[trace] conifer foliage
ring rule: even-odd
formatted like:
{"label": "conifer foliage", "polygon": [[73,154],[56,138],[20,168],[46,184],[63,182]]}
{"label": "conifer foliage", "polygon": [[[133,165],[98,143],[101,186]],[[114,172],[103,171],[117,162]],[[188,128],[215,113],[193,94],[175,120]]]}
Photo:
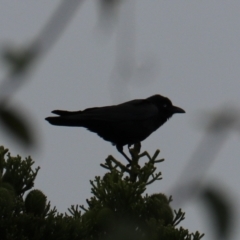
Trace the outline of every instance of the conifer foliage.
{"label": "conifer foliage", "polygon": [[[83,240],[108,240],[112,239],[119,240],[152,240],[200,240],[203,236],[199,232],[191,233],[187,230],[177,226],[184,218],[184,213],[180,210],[176,211],[171,209],[170,202],[173,200],[162,193],[158,193],[151,195],[145,193],[147,186],[161,179],[161,172],[155,173],[156,169],[156,164],[164,160],[157,160],[158,149],[152,157],[146,152],[140,154],[140,145],[135,145],[133,149],[129,149],[132,159],[131,163],[127,165],[122,164],[112,156],[108,157],[102,166],[109,171],[102,177],[97,177],[92,181],[90,181],[91,186],[92,196],[87,202],[87,208],[82,205],[71,206],[65,214],[57,212],[56,208],[51,208],[50,204],[42,191],[33,188],[35,179],[40,168],[33,169],[33,161],[30,157],[23,159],[19,156],[13,158],[5,147],[0,147],[0,239],[36,240],[40,239]],[[140,166],[139,160],[145,156],[148,160],[143,166]]]}

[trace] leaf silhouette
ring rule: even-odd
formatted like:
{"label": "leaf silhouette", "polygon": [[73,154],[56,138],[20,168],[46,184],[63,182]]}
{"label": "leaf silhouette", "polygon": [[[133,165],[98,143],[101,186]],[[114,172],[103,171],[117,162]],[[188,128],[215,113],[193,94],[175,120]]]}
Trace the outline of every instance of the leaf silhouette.
{"label": "leaf silhouette", "polygon": [[16,111],[12,109],[11,110],[9,109],[3,108],[1,109],[0,110],[0,120],[3,128],[5,129],[13,135],[19,142],[27,147],[31,146],[33,143],[33,135],[30,131],[29,127],[26,121],[22,115]]}

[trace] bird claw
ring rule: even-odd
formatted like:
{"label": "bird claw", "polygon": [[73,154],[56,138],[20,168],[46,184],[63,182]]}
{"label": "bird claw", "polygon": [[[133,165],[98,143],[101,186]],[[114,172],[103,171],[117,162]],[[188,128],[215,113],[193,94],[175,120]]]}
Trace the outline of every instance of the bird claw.
{"label": "bird claw", "polygon": [[129,163],[131,165],[132,160],[125,154],[123,150],[123,146],[121,146],[117,145],[116,147],[118,151],[122,154]]}
{"label": "bird claw", "polygon": [[126,159],[129,163],[128,165],[131,165],[132,161],[123,151],[121,152],[120,152]]}

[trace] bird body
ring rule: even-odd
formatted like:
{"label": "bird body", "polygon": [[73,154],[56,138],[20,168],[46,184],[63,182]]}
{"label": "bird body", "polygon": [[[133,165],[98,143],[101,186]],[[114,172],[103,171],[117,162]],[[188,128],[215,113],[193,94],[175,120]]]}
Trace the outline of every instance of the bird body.
{"label": "bird body", "polygon": [[155,95],[148,98],[129,101],[118,105],[89,108],[82,111],[68,112],[70,111],[56,110],[51,112],[59,116],[49,117],[45,119],[51,124],[61,126],[84,127],[91,131],[96,133],[105,140],[110,142],[117,147],[120,152],[124,145],[131,145],[142,141],[147,138],[150,134],[158,129],[162,125],[175,113],[186,113],[183,109],[172,105],[171,101],[167,98],[160,95]]}

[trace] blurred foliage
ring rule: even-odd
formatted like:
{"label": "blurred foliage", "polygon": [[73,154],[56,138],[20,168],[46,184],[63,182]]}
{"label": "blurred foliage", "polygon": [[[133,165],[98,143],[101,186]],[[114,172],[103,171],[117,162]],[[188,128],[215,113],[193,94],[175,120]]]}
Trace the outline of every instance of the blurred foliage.
{"label": "blurred foliage", "polygon": [[33,145],[35,141],[33,132],[32,132],[26,119],[26,118],[21,115],[16,109],[12,109],[3,107],[0,106],[0,121],[3,129],[7,131],[9,133],[14,136],[14,138],[18,140],[18,143],[24,146],[28,147]]}
{"label": "blurred foliage", "polygon": [[227,239],[230,237],[231,231],[232,223],[234,212],[232,208],[233,205],[229,198],[229,196],[222,190],[217,189],[217,187],[212,185],[205,188],[201,191],[201,199],[203,202],[209,215],[211,220],[210,223],[213,223],[213,229],[215,230],[216,238],[217,239]]}
{"label": "blurred foliage", "polygon": [[2,58],[9,69],[10,73],[10,75],[22,74],[29,70],[29,69],[37,55],[37,51],[36,50],[37,48],[32,47],[15,49],[14,47],[9,47],[5,49],[3,53]]}
{"label": "blurred foliage", "polygon": [[37,56],[37,48],[33,46],[29,46],[28,48],[15,48],[12,46],[5,49],[2,54],[2,59],[8,68],[8,76],[5,80],[1,82],[0,93],[0,121],[2,129],[6,130],[9,135],[21,145],[25,147],[32,147],[35,142],[33,129],[30,129],[29,123],[27,118],[23,115],[21,110],[12,107],[11,108],[7,106],[8,101],[12,98],[17,88],[22,85],[24,81],[27,77],[27,74],[30,70]]}
{"label": "blurred foliage", "polygon": [[[198,240],[204,236],[197,233],[189,233],[189,231],[180,227],[176,227],[184,218],[184,214],[181,210],[173,211],[170,205],[172,199],[167,197],[161,193],[150,195],[144,194],[150,178],[153,182],[159,180],[160,173],[153,175],[156,169],[154,164],[160,161],[156,160],[159,150],[152,158],[146,153],[139,155],[135,148],[130,151],[132,151],[133,160],[130,166],[125,166],[112,157],[108,158],[103,166],[110,170],[102,177],[95,177],[95,181],[90,181],[92,188],[92,192],[93,196],[87,201],[88,207],[80,206],[71,206],[68,213],[62,214],[57,212],[56,208],[51,209],[50,202],[47,202],[47,198],[42,191],[36,189],[32,190],[39,168],[32,170],[33,160],[29,157],[23,160],[20,156],[12,157],[4,147],[0,147],[0,170],[1,175],[0,184],[0,239],[55,239],[99,239],[104,240],[117,239],[132,239]],[[138,160],[143,156],[148,156],[149,160],[142,168],[138,164]],[[145,180],[141,177],[145,175]],[[130,175],[133,174],[134,178]]]}
{"label": "blurred foliage", "polygon": [[0,84],[0,123],[2,123],[1,129],[6,129],[12,138],[25,147],[31,147],[34,145],[35,141],[34,129],[30,129],[26,116],[22,116],[16,109],[10,109],[6,106],[6,102],[10,100],[18,88],[23,85],[23,84],[28,77],[29,72],[33,69],[33,65],[51,49],[57,41],[68,24],[73,17],[75,12],[79,9],[79,5],[84,1],[78,0],[65,0],[60,2],[54,13],[50,17],[39,33],[35,36],[33,40],[24,46],[7,45],[1,52],[0,59],[5,65],[8,71],[6,75],[2,80]]}

